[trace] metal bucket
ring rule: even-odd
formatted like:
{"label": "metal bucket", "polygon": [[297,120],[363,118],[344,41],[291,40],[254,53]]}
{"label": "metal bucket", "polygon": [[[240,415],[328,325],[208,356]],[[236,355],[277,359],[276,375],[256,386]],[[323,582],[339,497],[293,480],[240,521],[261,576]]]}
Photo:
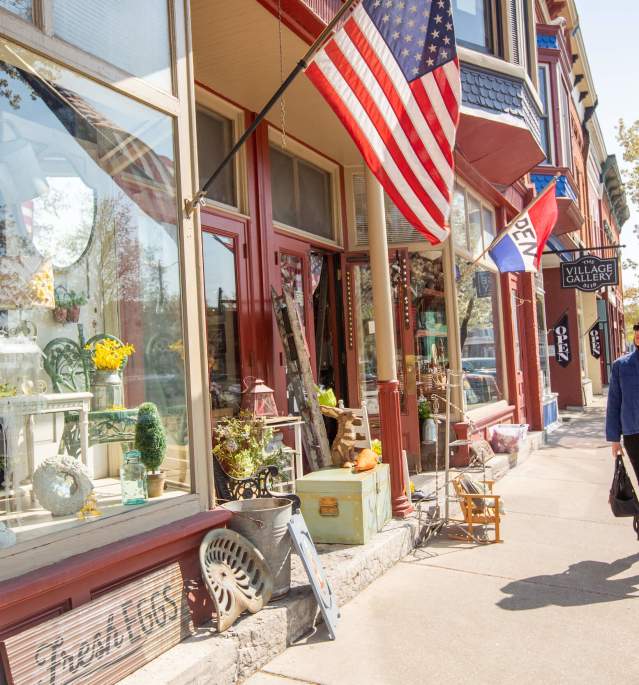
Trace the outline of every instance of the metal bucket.
{"label": "metal bucket", "polygon": [[291,541],[287,526],[292,514],[292,504],[290,500],[282,498],[256,498],[227,502],[222,506],[235,514],[227,525],[230,529],[239,533],[253,543],[264,556],[273,574],[274,580],[273,599],[287,594],[290,589],[291,567]]}

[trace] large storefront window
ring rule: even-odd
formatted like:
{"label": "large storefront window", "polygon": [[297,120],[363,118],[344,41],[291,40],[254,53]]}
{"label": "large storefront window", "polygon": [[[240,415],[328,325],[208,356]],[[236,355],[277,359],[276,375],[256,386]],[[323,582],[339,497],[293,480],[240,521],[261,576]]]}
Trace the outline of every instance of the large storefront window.
{"label": "large storefront window", "polygon": [[[188,445],[176,192],[173,119],[13,44],[0,41],[0,68],[5,84],[0,91],[0,389],[0,521],[17,535],[17,543],[116,514],[128,513],[151,502],[178,496],[191,490]],[[145,464],[150,497],[130,498],[136,475],[142,482],[141,469],[130,462],[121,483],[122,454],[132,448],[138,424],[142,460]],[[167,482],[153,493],[151,473],[162,470]],[[149,445],[164,434],[167,450],[153,450]]]}
{"label": "large storefront window", "polygon": [[503,375],[503,343],[501,333],[501,305],[498,274],[488,256],[475,263],[477,258],[490,243],[495,234],[494,211],[462,186],[455,186],[451,224],[454,242],[457,247],[455,276],[459,325],[462,369],[465,373],[464,392],[465,404],[469,409],[504,399],[505,385]]}

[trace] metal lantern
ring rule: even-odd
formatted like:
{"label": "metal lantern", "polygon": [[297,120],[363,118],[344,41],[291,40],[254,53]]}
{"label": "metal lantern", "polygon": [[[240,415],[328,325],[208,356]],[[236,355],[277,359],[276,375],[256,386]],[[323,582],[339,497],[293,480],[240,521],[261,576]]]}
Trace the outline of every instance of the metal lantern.
{"label": "metal lantern", "polygon": [[242,400],[241,408],[246,411],[250,412],[254,418],[263,417],[273,417],[278,416],[278,412],[274,396],[274,391],[266,385],[263,380],[258,378],[254,380],[251,386],[244,392]]}

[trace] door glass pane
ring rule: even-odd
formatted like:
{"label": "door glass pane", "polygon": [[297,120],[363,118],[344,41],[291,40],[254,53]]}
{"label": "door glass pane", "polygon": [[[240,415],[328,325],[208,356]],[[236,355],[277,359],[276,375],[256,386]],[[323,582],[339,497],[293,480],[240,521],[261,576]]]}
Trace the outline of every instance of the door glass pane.
{"label": "door glass pane", "polygon": [[206,317],[208,348],[209,387],[211,399],[211,407],[213,420],[223,416],[233,415],[239,411],[241,396],[241,378],[239,336],[239,320],[235,245],[234,239],[203,232],[203,247],[206,305]]}
{"label": "door glass pane", "polygon": [[32,0],[0,0],[0,7],[16,14],[24,19],[31,21],[32,19]]}
{"label": "door glass pane", "polygon": [[375,344],[375,325],[373,315],[373,303],[371,271],[369,265],[358,265],[353,268],[353,304],[357,350],[358,354],[358,382],[361,401],[366,402],[368,412],[372,414],[379,414],[377,383],[376,349]]}
{"label": "door glass pane", "polygon": [[515,360],[517,372],[522,370],[521,349],[521,345],[519,333],[519,324],[518,305],[519,307],[518,299],[515,292],[511,291],[511,302],[514,336]]}
{"label": "door glass pane", "polygon": [[303,260],[300,256],[283,253],[281,253],[280,258],[282,285],[289,289],[297,306],[303,328],[305,326],[305,306],[304,289],[303,266]]}
{"label": "door glass pane", "polygon": [[[198,108],[196,115],[197,145],[199,180],[200,189],[214,172],[230,150],[233,144],[233,125],[231,120]],[[237,206],[237,201],[235,183],[235,163],[231,161],[225,167],[208,189],[207,198],[235,207]]]}
{"label": "door glass pane", "polygon": [[169,21],[167,0],[108,0],[55,0],[54,5],[54,27],[55,35],[135,76],[140,77],[160,89],[170,92],[172,86]]}
{"label": "door glass pane", "polygon": [[414,315],[414,331],[418,395],[430,398],[432,388],[429,381],[432,364],[438,364],[448,368],[449,355],[448,340],[448,329],[445,304],[445,283],[442,256],[441,252],[415,253],[410,254],[411,273],[410,290]]}
{"label": "door glass pane", "polygon": [[503,346],[500,333],[500,317],[499,282],[496,274],[479,265],[473,266],[467,261],[457,257],[457,292],[462,368],[465,372],[464,390],[466,406],[473,407],[502,399],[504,387],[502,373]]}

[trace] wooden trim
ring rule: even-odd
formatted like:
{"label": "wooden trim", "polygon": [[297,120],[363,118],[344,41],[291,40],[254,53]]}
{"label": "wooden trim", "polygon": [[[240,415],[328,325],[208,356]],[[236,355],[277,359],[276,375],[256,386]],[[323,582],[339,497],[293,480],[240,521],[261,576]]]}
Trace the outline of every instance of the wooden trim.
{"label": "wooden trim", "polygon": [[177,97],[170,93],[160,90],[141,79],[119,69],[113,65],[54,36],[47,35],[34,24],[27,22],[4,9],[0,9],[0,35],[51,61],[55,62],[86,77],[147,105],[174,116],[179,113],[180,107]]}

